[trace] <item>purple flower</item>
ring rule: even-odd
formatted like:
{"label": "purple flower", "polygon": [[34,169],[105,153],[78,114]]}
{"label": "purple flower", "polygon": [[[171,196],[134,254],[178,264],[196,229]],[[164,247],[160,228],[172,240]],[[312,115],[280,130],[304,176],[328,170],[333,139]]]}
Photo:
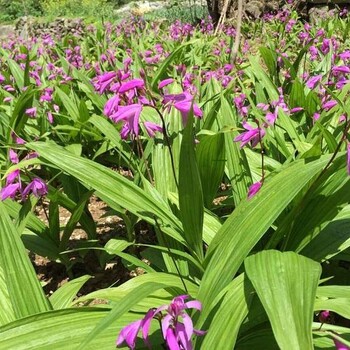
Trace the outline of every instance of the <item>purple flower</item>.
{"label": "purple flower", "polygon": [[321,323],[326,323],[328,320],[329,322],[330,312],[329,310],[325,310],[321,312],[320,312],[318,316]]}
{"label": "purple flower", "polygon": [[331,40],[326,38],[324,39],[323,40],[321,48],[321,51],[324,55],[328,53],[330,50],[330,48]]}
{"label": "purple flower", "polygon": [[119,106],[118,111],[109,117],[115,122],[123,121],[124,123],[123,130],[122,128],[121,135],[124,139],[130,134],[137,136],[139,135],[139,119],[142,109],[142,104],[133,104],[125,106]]}
{"label": "purple flower", "polygon": [[332,69],[333,74],[342,73],[346,73],[344,74],[350,73],[350,68],[346,66],[342,65],[343,66],[334,66]]}
{"label": "purple flower", "polygon": [[322,75],[316,75],[316,76],[309,78],[307,82],[306,81],[306,86],[311,89],[314,89],[318,83],[322,80]]}
{"label": "purple flower", "polygon": [[344,61],[345,60],[350,59],[350,51],[348,50],[347,50],[343,52],[338,55],[340,59]]}
{"label": "purple flower", "polygon": [[109,117],[113,114],[117,112],[120,101],[119,95],[115,95],[107,101],[104,107],[104,114]]}
{"label": "purple flower", "polygon": [[39,197],[43,196],[43,195],[47,194],[48,190],[47,186],[45,182],[39,178],[34,178],[26,187],[23,192],[22,195],[24,197],[30,193],[31,191],[34,196]]}
{"label": "purple flower", "polygon": [[54,120],[53,121],[53,116],[51,111],[50,110],[47,114],[47,118],[50,124],[52,124]]}
{"label": "purple flower", "polygon": [[145,84],[144,83],[143,79],[135,79],[131,80],[122,84],[120,87],[118,92],[120,93],[124,93],[128,91],[136,88],[139,89],[143,88]]}
{"label": "purple flower", "polygon": [[155,132],[162,132],[162,127],[154,123],[146,121],[147,122],[144,122],[145,129],[149,136],[153,138],[155,136]]}
{"label": "purple flower", "polygon": [[140,330],[142,330],[143,338],[146,344],[148,343],[148,336],[150,324],[155,312],[155,309],[150,309],[147,313],[143,319],[134,322],[128,325],[122,329],[120,333],[116,342],[116,346],[119,347],[125,342],[127,346],[131,349],[135,349],[137,336]]}
{"label": "purple flower", "polygon": [[[167,315],[162,320],[162,330],[163,336],[170,350],[177,350],[179,349],[188,350],[192,349],[191,338],[193,334],[199,335],[203,335],[204,333],[193,328],[192,318],[185,312],[186,309],[193,308],[201,311],[201,303],[197,300],[186,302],[185,301],[188,297],[186,294],[173,299],[171,303],[167,308]],[[164,306],[157,309],[156,313],[163,310],[166,306]],[[183,323],[178,320],[181,316]]]}
{"label": "purple flower", "polygon": [[244,120],[243,125],[243,126],[247,131],[237,136],[234,140],[235,142],[239,141],[241,142],[240,147],[240,148],[244,147],[247,143],[251,142],[251,146],[254,147],[258,144],[260,140],[265,134],[265,130],[261,128],[255,128],[246,122]]}
{"label": "purple flower", "polygon": [[14,199],[18,190],[19,190],[21,186],[20,183],[12,183],[14,184],[9,184],[2,188],[0,193],[1,195],[1,200],[3,201],[8,198]]}
{"label": "purple flower", "polygon": [[20,172],[20,170],[18,169],[16,170],[15,170],[9,173],[6,179],[6,185],[12,184],[17,179],[15,178],[21,179],[19,178]]}
{"label": "purple flower", "polygon": [[248,107],[246,106],[244,106],[246,98],[246,95],[242,93],[238,96],[235,97],[234,100],[235,105],[239,113],[243,116],[247,116],[248,114]]}
{"label": "purple flower", "polygon": [[16,164],[20,161],[19,160],[17,153],[11,149],[9,151],[9,158],[11,162],[11,163]]}
{"label": "purple flower", "polygon": [[106,72],[94,78],[92,81],[93,84],[95,89],[101,94],[105,92],[110,86],[113,82],[116,77],[117,77],[117,73],[115,72]]}
{"label": "purple flower", "polygon": [[291,113],[297,113],[304,110],[302,107],[295,107],[291,109],[290,112]]}
{"label": "purple flower", "polygon": [[193,102],[193,97],[190,93],[186,92],[183,93],[177,94],[172,94],[164,95],[162,103],[169,109],[172,106],[178,110],[179,110],[182,116],[183,122],[185,124],[186,124],[188,115],[191,110],[192,107],[194,116],[201,117],[202,117],[203,114],[201,110],[197,104]]}
{"label": "purple flower", "polygon": [[158,84],[158,88],[161,89],[166,86],[174,82],[174,79],[170,78],[163,80]]}
{"label": "purple flower", "polygon": [[338,340],[334,338],[333,337],[333,341],[335,346],[337,350],[350,350],[350,348]]}
{"label": "purple flower", "polygon": [[322,105],[322,108],[326,110],[327,111],[331,110],[334,107],[339,103],[335,100],[331,100],[326,102]]}
{"label": "purple flower", "polygon": [[249,187],[248,192],[248,199],[250,199],[254,196],[255,196],[256,193],[261,189],[262,183],[261,181],[254,183]]}
{"label": "purple flower", "polygon": [[188,297],[187,295],[180,295],[182,296],[175,297],[169,305],[164,305],[156,309],[150,309],[142,320],[135,321],[122,329],[119,335],[116,343],[118,347],[125,343],[131,350],[135,349],[137,336],[140,330],[142,330],[142,337],[146,345],[150,347],[148,336],[151,322],[154,317],[161,320],[161,325],[163,337],[167,345],[170,350],[192,350],[192,345],[191,338],[193,334],[198,335],[205,335],[204,331],[194,329],[192,320],[186,312],[187,309],[192,309],[201,310],[201,303],[196,300],[185,302]]}
{"label": "purple flower", "polygon": [[315,112],[313,116],[314,121],[315,121],[319,120],[320,116],[320,113]]}
{"label": "purple flower", "polygon": [[35,107],[30,108],[26,109],[25,113],[30,117],[33,118],[35,118],[37,113],[37,108]]}

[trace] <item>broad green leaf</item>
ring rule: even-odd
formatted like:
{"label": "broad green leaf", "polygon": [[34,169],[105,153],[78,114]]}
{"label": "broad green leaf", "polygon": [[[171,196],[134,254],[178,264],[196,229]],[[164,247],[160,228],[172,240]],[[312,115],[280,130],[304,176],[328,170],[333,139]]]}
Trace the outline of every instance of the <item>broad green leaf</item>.
{"label": "broad green leaf", "polygon": [[72,97],[67,95],[63,90],[58,87],[56,87],[55,90],[59,97],[62,102],[63,105],[66,109],[69,115],[74,121],[78,121],[80,117],[79,110],[78,106],[76,105],[74,100],[72,100]]}
{"label": "broad green leaf", "polygon": [[[317,261],[321,261],[329,259],[335,256],[350,247],[350,222],[349,218],[350,212],[350,205],[348,205],[342,209],[338,215],[332,220],[321,225],[321,231],[319,225],[317,229],[308,236],[309,243],[304,246],[299,252],[303,255],[309,257]],[[305,238],[305,243],[308,241]]]}
{"label": "broad green leaf", "polygon": [[35,90],[31,87],[28,87],[20,96],[16,102],[12,114],[10,123],[10,127],[8,131],[8,140],[11,141],[11,132],[14,131],[18,136],[22,130],[27,122],[28,117],[25,113],[25,109],[32,107],[32,103]]}
{"label": "broad green leaf", "polygon": [[320,172],[329,160],[329,155],[314,161],[306,163],[302,160],[294,162],[286,167],[277,174],[272,174],[266,179],[264,184],[258,194],[250,200],[242,201],[226,221],[214,238],[209,247],[206,259],[207,265],[206,271],[203,277],[198,298],[204,302],[204,306],[201,317],[206,318],[213,305],[211,305],[215,298],[226,285],[231,281],[232,277],[236,274],[244,259],[255,245],[290,202],[308,183],[312,178]]}
{"label": "broad green leaf", "polygon": [[252,349],[263,350],[267,349],[272,350],[280,350],[280,349],[274,337],[273,333],[271,329],[257,329],[245,335],[239,339],[235,347],[235,350],[250,350]]}
{"label": "broad green leaf", "polygon": [[[118,287],[102,289],[81,297],[77,300],[78,302],[95,299],[104,299],[118,302],[134,291],[137,291],[141,286],[155,283],[159,283],[165,286],[164,288],[170,291],[185,292],[189,294],[192,298],[196,298],[198,291],[198,286],[188,279],[184,278],[182,279],[178,276],[173,274],[156,272],[143,274],[129,280]],[[174,297],[178,294],[173,294]],[[184,283],[186,287],[185,290]]]}
{"label": "broad green leaf", "polygon": [[34,314],[50,310],[51,306],[45,296],[32,265],[28,257],[27,253],[18,233],[7,212],[2,202],[0,202],[0,266],[2,267],[3,275],[8,291],[15,317],[20,318]]}
{"label": "broad green leaf", "polygon": [[158,282],[153,281],[153,282],[144,284],[140,286],[135,290],[130,291],[129,293],[116,304],[108,314],[108,315],[99,322],[97,324],[89,334],[80,345],[78,349],[81,350],[86,349],[87,345],[94,339],[98,337],[100,333],[104,331],[109,325],[116,322],[136,304],[143,299],[153,292],[160,289],[167,287],[166,285]]}
{"label": "broad green leaf", "polygon": [[202,344],[200,348],[203,350],[209,350],[217,348],[219,344],[220,350],[234,350],[237,337],[241,324],[248,314],[250,304],[253,294],[253,289],[251,284],[244,274],[242,274],[232,282],[228,291],[222,301],[219,308],[216,312],[208,332],[205,336]]}
{"label": "broad green leaf", "polygon": [[132,151],[128,145],[124,142],[122,140],[119,133],[111,123],[106,118],[97,115],[93,115],[93,116],[89,118],[89,122],[90,122],[105,135],[106,139],[110,142],[112,146],[117,148],[127,164],[135,171],[137,169],[137,165],[134,159],[131,155]]}
{"label": "broad green leaf", "polygon": [[255,76],[258,80],[265,88],[269,97],[273,100],[278,100],[278,91],[276,86],[275,85],[265,72],[263,68],[261,66],[259,62],[259,58],[256,56],[251,56],[250,55],[249,60],[251,66],[246,69],[247,74]]}
{"label": "broad green leaf", "polygon": [[[22,350],[47,350],[51,349],[60,350],[76,350],[81,343],[85,340],[95,326],[108,315],[109,311],[103,308],[91,308],[84,307],[80,308],[68,309],[50,311],[18,320],[0,328],[1,337],[0,340],[0,349],[7,350],[11,349]],[[103,333],[96,337],[89,346],[85,347],[86,350],[100,349],[107,350],[111,350],[115,349],[115,341],[121,329],[128,324],[143,316],[127,313],[107,326]],[[160,339],[150,336],[150,341],[156,346],[160,345]],[[156,322],[152,326],[156,326]]]}
{"label": "broad green leaf", "polygon": [[259,51],[268,69],[270,75],[273,79],[275,77],[277,69],[277,56],[276,52],[271,50],[271,49],[265,47],[261,47],[260,46]]}
{"label": "broad green leaf", "polygon": [[8,58],[7,63],[12,75],[13,75],[15,82],[19,90],[20,89],[21,90],[24,86],[24,70],[20,68],[20,67],[17,62],[11,59],[9,59]]}
{"label": "broad green leaf", "polygon": [[185,128],[181,146],[179,174],[179,201],[180,215],[184,230],[185,238],[191,248],[196,252],[197,256],[201,259],[203,258],[203,251],[202,240],[203,224],[204,208],[202,186],[195,153],[194,146],[195,145],[193,127],[193,113],[191,112]]}
{"label": "broad green leaf", "polygon": [[92,191],[88,191],[81,196],[80,200],[69,219],[66,225],[61,238],[60,247],[59,245],[60,250],[64,250],[66,247],[69,241],[70,237],[73,232],[83,213],[92,194]]}
{"label": "broad green leaf", "polygon": [[313,349],[312,338],[312,328],[313,314],[316,292],[317,287],[321,273],[321,266],[310,259],[300,256],[293,252],[286,252],[282,253],[274,250],[267,250],[248,257],[245,261],[245,269],[248,277],[252,283],[265,309],[270,321],[277,342],[282,350],[286,349]]}
{"label": "broad green leaf", "polygon": [[13,321],[16,319],[15,316],[8,290],[6,282],[4,273],[2,268],[0,265],[0,326],[4,325]]}
{"label": "broad green leaf", "polygon": [[[147,193],[121,175],[101,165],[87,159],[80,157],[74,155],[53,143],[45,143],[38,142],[26,144],[27,146],[37,151],[40,156],[67,173],[71,175],[97,191],[97,195],[113,208],[114,206],[118,210],[120,206],[151,223],[154,224],[154,217],[158,218],[161,222],[162,230],[169,235],[180,242],[185,243],[180,233],[182,231],[181,224],[177,218],[170,212],[170,210],[157,202]],[[93,178],[90,174],[94,174]]]}
{"label": "broad green leaf", "polygon": [[223,133],[219,133],[213,136],[207,136],[201,137],[200,142],[197,148],[196,152],[202,187],[204,200],[204,205],[208,208],[212,208],[213,200],[218,190],[220,184],[223,178],[225,165],[225,138]]}
{"label": "broad green leaf", "polygon": [[197,42],[199,41],[197,40],[192,40],[186,42],[182,44],[174,50],[172,52],[157,69],[156,73],[153,78],[151,84],[151,86],[153,90],[157,90],[157,85],[161,80],[166,78],[166,74],[169,67],[173,62],[181,53],[187,46],[192,45]]}
{"label": "broad green leaf", "polygon": [[319,286],[316,293],[317,297],[322,298],[349,298],[350,300],[350,286],[336,285],[326,285],[324,286]]}
{"label": "broad green leaf", "polygon": [[341,298],[329,299],[316,299],[314,306],[314,310],[316,311],[320,311],[327,310],[332,311],[348,319],[350,319],[350,298],[340,297]]}
{"label": "broad green leaf", "polygon": [[[243,149],[240,149],[239,143],[232,140],[239,134],[236,130],[229,133],[224,133],[225,141],[225,155],[227,159],[226,165],[227,167],[226,174],[231,182],[234,201],[236,206],[247,196],[247,190],[252,181],[249,165],[245,153]],[[236,128],[236,117],[233,108],[223,96],[221,99],[221,105],[218,116],[218,122],[221,129],[229,124]]]}
{"label": "broad green leaf", "polygon": [[73,300],[78,292],[81,288],[92,276],[85,275],[68,282],[64,284],[51,295],[49,299],[52,306],[55,310],[67,308],[71,305]]}

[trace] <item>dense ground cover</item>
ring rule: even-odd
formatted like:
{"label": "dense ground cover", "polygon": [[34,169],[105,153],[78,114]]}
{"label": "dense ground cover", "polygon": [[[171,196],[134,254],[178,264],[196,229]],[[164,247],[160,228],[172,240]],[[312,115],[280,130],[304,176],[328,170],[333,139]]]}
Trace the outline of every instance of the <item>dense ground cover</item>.
{"label": "dense ground cover", "polygon": [[[225,25],[217,35],[210,21],[204,21],[197,27],[181,22],[160,25],[135,18],[120,23],[89,26],[83,37],[9,38],[2,43],[0,62],[0,165],[2,183],[0,209],[0,349],[113,349],[115,345],[135,348],[204,349],[313,349],[347,348],[350,344],[349,231],[349,95],[350,83],[349,19],[335,15],[314,26],[297,20],[297,14],[285,10],[262,21],[243,23],[240,53],[233,64],[231,54],[236,29]],[[137,275],[125,282],[117,275],[110,286],[76,298],[78,291],[91,276],[75,276],[76,263],[84,264],[92,254],[100,269],[116,262]],[[28,255],[28,251],[62,264],[71,280],[46,297]],[[88,203],[98,198],[109,207],[104,216],[122,218],[124,230],[113,233],[103,245]],[[76,228],[84,232],[86,239],[72,242]],[[62,208],[71,213],[64,226],[60,221]],[[45,214],[45,219],[34,214],[39,206]]]}

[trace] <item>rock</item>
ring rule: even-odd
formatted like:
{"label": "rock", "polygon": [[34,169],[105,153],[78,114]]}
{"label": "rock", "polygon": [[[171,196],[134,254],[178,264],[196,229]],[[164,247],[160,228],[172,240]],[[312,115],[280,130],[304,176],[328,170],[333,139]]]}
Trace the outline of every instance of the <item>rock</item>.
{"label": "rock", "polygon": [[254,18],[259,18],[263,14],[265,5],[263,1],[260,1],[257,0],[253,1],[248,1],[246,4],[244,9],[247,14],[252,16]]}
{"label": "rock", "polygon": [[11,35],[12,34],[14,34],[16,29],[14,25],[0,25],[0,38],[5,38]]}

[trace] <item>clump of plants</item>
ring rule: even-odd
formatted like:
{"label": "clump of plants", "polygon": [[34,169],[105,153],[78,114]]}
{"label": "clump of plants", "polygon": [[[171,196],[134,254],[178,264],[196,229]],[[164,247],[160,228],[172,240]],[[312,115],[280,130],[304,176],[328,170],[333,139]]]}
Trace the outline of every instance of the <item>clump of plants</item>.
{"label": "clump of plants", "polygon": [[[292,10],[285,9],[258,22],[243,24],[240,48],[236,60],[232,59],[236,28],[224,24],[217,35],[209,18],[197,26],[179,21],[159,26],[140,18],[88,26],[84,36],[10,38],[2,42],[0,64],[0,165],[1,183],[0,222],[0,348],[9,349],[111,349],[117,347],[167,349],[277,349],[350,348],[348,275],[350,157],[349,120],[350,58],[347,17],[334,16],[314,25],[301,22]],[[92,275],[74,275],[78,255],[81,262],[91,253],[100,267],[113,262],[137,273],[126,281],[116,278],[111,286],[76,296]],[[28,251],[62,264],[71,280],[46,297],[28,255]],[[103,244],[89,206],[91,198],[98,198],[108,206],[105,216],[117,215],[123,222],[124,232],[116,231]],[[85,241],[72,245],[73,233],[78,228],[86,233]],[[43,220],[33,213],[44,200],[47,218]],[[66,224],[59,224],[61,207],[71,213]]]}

